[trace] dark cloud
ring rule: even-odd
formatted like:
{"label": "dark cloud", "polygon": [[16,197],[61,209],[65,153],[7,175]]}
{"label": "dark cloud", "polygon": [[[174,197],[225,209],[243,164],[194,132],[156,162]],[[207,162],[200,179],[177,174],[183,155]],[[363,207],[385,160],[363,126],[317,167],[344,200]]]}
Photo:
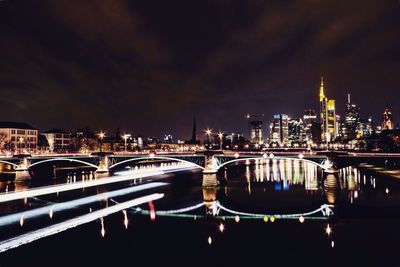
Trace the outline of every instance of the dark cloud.
{"label": "dark cloud", "polygon": [[37,1],[5,0],[0,3],[0,108],[0,120],[19,120],[31,123],[41,128],[90,126],[95,129],[103,128],[113,132],[117,126],[148,135],[160,135],[168,130],[182,138],[190,136],[192,115],[196,114],[201,127],[209,126],[228,131],[238,130],[246,131],[246,124],[242,117],[246,112],[265,113],[266,119],[279,112],[299,117],[305,108],[317,108],[319,75],[325,75],[327,95],[338,99],[339,112],[343,112],[346,92],[352,93],[354,101],[361,107],[363,116],[372,115],[379,120],[386,101],[391,105],[396,119],[400,119],[400,91],[397,87],[399,83],[400,8],[398,1],[264,1],[125,1],[121,0],[55,1]]}

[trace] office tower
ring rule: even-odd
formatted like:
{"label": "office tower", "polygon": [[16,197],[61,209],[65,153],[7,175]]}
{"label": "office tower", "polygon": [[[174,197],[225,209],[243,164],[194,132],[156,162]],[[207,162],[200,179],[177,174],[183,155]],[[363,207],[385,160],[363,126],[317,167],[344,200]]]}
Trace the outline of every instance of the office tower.
{"label": "office tower", "polygon": [[360,122],[360,110],[355,104],[351,102],[350,94],[348,94],[348,100],[346,106],[346,112],[345,121],[347,132],[347,137],[346,139],[352,140],[356,138],[356,131]]}
{"label": "office tower", "polygon": [[298,118],[295,118],[291,119],[291,117],[288,121],[288,138],[291,142],[298,143],[302,142],[303,140],[303,123],[302,119]]}
{"label": "office tower", "polygon": [[273,116],[273,122],[271,123],[270,130],[270,139],[272,142],[276,142],[282,144],[282,143],[286,143],[288,142],[289,132],[288,123],[289,119],[287,115],[283,114],[277,114]]}
{"label": "office tower", "polygon": [[336,121],[335,100],[329,99],[325,96],[324,91],[324,86],[323,77],[321,77],[320,92],[319,91],[320,99],[320,109],[321,131],[321,137],[322,141],[328,142],[332,141],[336,139],[337,130],[336,129],[337,126]]}
{"label": "office tower", "polygon": [[310,109],[306,109],[303,116],[303,124],[302,128],[303,128],[302,132],[303,134],[303,138],[302,136],[303,141],[311,141],[313,137],[312,134],[312,125],[317,122],[317,116],[314,110]]}
{"label": "office tower", "polygon": [[250,139],[251,143],[256,144],[261,143],[263,142],[262,127],[263,124],[262,121],[251,121],[250,124]]}

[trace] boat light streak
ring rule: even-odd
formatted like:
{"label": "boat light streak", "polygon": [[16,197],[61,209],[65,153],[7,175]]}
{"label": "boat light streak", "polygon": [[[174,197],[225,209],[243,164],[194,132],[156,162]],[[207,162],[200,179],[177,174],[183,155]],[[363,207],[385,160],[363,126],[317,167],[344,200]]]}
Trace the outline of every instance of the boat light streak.
{"label": "boat light streak", "polygon": [[8,239],[0,242],[0,253],[8,250],[14,248],[16,248],[22,245],[27,244],[42,238],[56,234],[83,224],[85,224],[107,216],[125,209],[162,198],[165,194],[156,193],[141,197],[99,210],[59,223],[23,234],[19,236]]}
{"label": "boat light streak", "polygon": [[51,214],[50,218],[57,212],[74,208],[103,200],[103,199],[108,198],[116,197],[128,194],[145,190],[150,189],[156,188],[168,185],[168,183],[160,182],[155,182],[136,186],[103,193],[96,195],[77,199],[65,202],[59,203],[22,212],[4,216],[0,218],[0,227],[6,225],[13,224],[19,221],[22,227],[23,220],[30,219],[47,214]]}
{"label": "boat light streak", "polygon": [[113,176],[96,180],[83,181],[70,184],[66,184],[50,186],[41,187],[27,190],[9,193],[4,193],[0,194],[0,202],[4,202],[38,196],[68,191],[84,188],[92,187],[102,185],[116,183],[121,182],[152,176],[161,175],[166,173],[163,171],[158,170],[156,171],[152,170],[150,171],[144,171],[140,173],[132,174],[124,176]]}

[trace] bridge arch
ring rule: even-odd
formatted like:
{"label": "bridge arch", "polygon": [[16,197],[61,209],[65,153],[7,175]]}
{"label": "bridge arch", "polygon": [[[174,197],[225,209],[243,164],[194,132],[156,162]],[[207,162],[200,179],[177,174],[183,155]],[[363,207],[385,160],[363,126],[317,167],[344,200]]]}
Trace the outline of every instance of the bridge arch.
{"label": "bridge arch", "polygon": [[28,168],[28,169],[32,167],[43,163],[55,161],[63,161],[74,162],[81,163],[85,165],[87,165],[96,169],[98,169],[98,166],[94,164],[90,163],[80,160],[76,159],[62,158],[50,158],[52,159],[48,159],[40,161],[34,163],[29,165]]}
{"label": "bridge arch", "polygon": [[194,166],[203,170],[204,170],[204,167],[200,165],[190,161],[177,158],[166,157],[160,156],[156,156],[152,157],[140,157],[128,159],[114,164],[108,167],[110,169],[111,169],[119,165],[130,162],[144,160],[155,159],[168,160],[181,162],[186,163],[188,163]]}
{"label": "bridge arch", "polygon": [[0,160],[0,163],[8,164],[13,166],[18,167],[18,164],[15,163],[2,160]]}
{"label": "bridge arch", "polygon": [[302,161],[305,162],[310,163],[319,167],[324,170],[328,170],[331,166],[330,164],[321,164],[311,160],[303,158],[290,157],[274,156],[273,158],[269,158],[268,156],[267,158],[261,157],[253,157],[245,158],[247,157],[237,158],[233,159],[223,163],[217,166],[217,169],[221,169],[220,168],[233,163],[238,162],[250,160],[270,159],[271,160],[276,159],[281,160],[279,159],[288,160]]}

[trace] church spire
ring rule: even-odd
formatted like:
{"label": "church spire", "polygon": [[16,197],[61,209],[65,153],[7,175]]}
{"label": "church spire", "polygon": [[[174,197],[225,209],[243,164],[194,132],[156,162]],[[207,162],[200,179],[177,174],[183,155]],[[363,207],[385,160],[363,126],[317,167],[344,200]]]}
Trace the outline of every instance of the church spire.
{"label": "church spire", "polygon": [[323,76],[321,76],[320,92],[319,93],[320,97],[320,101],[324,101],[323,100],[325,97],[324,93],[324,89]]}
{"label": "church spire", "polygon": [[192,137],[191,141],[194,142],[198,141],[197,140],[197,134],[196,119],[194,115],[193,117],[193,124]]}

